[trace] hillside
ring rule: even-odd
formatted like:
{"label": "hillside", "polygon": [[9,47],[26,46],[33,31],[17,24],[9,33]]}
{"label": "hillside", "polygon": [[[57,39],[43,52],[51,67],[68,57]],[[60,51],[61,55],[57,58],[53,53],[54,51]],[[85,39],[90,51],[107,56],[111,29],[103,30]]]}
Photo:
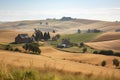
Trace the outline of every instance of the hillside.
{"label": "hillside", "polygon": [[103,33],[103,34],[97,37],[95,37],[97,38],[91,41],[96,42],[105,41],[116,40],[120,39],[120,32],[106,32],[108,33]]}
{"label": "hillside", "polygon": [[[115,31],[115,30],[120,28],[120,23],[118,22],[111,22],[101,21],[95,20],[79,19],[75,19],[66,21],[56,20],[51,19],[49,20],[39,20],[23,21],[9,22],[5,22],[0,24],[0,30],[21,30],[30,31],[34,29],[35,28],[39,28],[43,31],[51,31],[55,30],[59,32],[57,33],[76,33],[77,29],[85,30],[90,29],[99,29],[105,31]],[[46,26],[46,21],[49,24],[47,25]],[[40,24],[41,23],[43,24]]]}
{"label": "hillside", "polygon": [[4,43],[2,42],[9,43],[14,42],[15,38],[18,34],[26,33],[30,35],[30,36],[34,33],[30,31],[23,32],[25,31],[17,31],[13,30],[15,31],[11,30],[0,30],[0,43]]}
{"label": "hillside", "polygon": [[120,52],[120,43],[119,45],[120,41],[120,40],[112,40],[110,41],[95,42],[90,42],[85,44],[93,48],[100,50],[112,50],[116,52]]}
{"label": "hillside", "polygon": [[[103,60],[107,60],[108,64],[109,62],[108,66],[110,66],[112,64],[111,60],[115,58],[120,59],[117,57],[110,56],[112,57],[107,56],[91,54],[73,54],[60,51],[53,49],[55,48],[49,47],[43,47],[41,48],[42,50],[42,56],[26,54],[24,54],[16,52],[0,51],[1,52],[0,55],[0,60],[3,60],[3,56],[4,58],[4,62],[7,64],[11,64],[15,66],[19,66],[30,67],[32,64],[32,66],[37,68],[46,67],[60,69],[61,71],[61,69],[65,71],[76,72],[80,72],[86,74],[91,73],[95,75],[100,75],[101,71],[102,73],[102,75],[106,75],[111,76],[114,72],[114,76],[117,77],[119,77],[119,70],[118,70],[111,68],[107,67],[109,68],[94,65],[94,64],[98,64]],[[78,61],[82,61],[81,63]],[[10,57],[5,57],[8,56]]]}
{"label": "hillside", "polygon": [[120,32],[106,32],[108,33],[104,33],[100,35],[94,39],[90,42],[86,43],[85,44],[93,48],[100,50],[112,50],[116,52],[120,52],[120,43],[119,45],[120,41]]}

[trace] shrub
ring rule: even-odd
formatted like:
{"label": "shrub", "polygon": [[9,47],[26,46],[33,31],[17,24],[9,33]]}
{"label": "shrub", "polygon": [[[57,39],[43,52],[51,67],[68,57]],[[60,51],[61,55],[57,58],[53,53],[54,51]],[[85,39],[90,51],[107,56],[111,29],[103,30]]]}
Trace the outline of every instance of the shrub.
{"label": "shrub", "polygon": [[87,50],[87,48],[83,48],[83,52],[84,54]]}
{"label": "shrub", "polygon": [[82,41],[80,44],[80,47],[83,47],[84,45],[84,43]]}
{"label": "shrub", "polygon": [[119,65],[119,60],[117,59],[113,59],[113,66],[114,64],[117,68]]}
{"label": "shrub", "polygon": [[12,46],[8,45],[6,45],[5,48],[5,50],[11,50],[12,48]]}
{"label": "shrub", "polygon": [[106,66],[106,61],[105,60],[101,62],[101,66]]}
{"label": "shrub", "polygon": [[111,50],[102,50],[98,53],[100,54],[107,55],[114,55],[114,52]]}
{"label": "shrub", "polygon": [[17,48],[15,48],[14,51],[21,52],[19,51],[22,51]]}
{"label": "shrub", "polygon": [[120,53],[118,52],[117,52],[113,54],[115,55],[113,56],[117,56],[120,57]]}
{"label": "shrub", "polygon": [[98,54],[99,52],[98,51],[94,51],[93,54]]}

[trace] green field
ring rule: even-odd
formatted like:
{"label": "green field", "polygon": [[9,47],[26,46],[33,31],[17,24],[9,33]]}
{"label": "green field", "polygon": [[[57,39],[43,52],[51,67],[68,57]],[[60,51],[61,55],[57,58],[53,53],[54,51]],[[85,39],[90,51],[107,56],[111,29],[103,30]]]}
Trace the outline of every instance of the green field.
{"label": "green field", "polygon": [[84,42],[88,42],[94,39],[99,35],[103,33],[83,33],[79,34],[75,33],[77,34],[70,34],[62,35],[60,39],[59,38],[58,42],[61,42],[62,39],[70,39],[71,42],[76,43]]}

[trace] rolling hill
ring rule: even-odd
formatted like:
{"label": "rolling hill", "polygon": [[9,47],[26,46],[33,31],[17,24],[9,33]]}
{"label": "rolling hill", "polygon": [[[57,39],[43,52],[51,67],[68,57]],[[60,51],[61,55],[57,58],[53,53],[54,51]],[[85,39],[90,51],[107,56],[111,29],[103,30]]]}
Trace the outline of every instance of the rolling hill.
{"label": "rolling hill", "polygon": [[[65,71],[76,72],[80,72],[85,74],[89,74],[90,73],[96,75],[103,75],[112,76],[114,72],[114,74],[115,77],[119,77],[119,72],[120,74],[119,70],[111,68],[112,67],[104,67],[93,65],[97,63],[98,65],[102,60],[106,60],[108,62],[108,66],[111,66],[112,62],[113,61],[111,60],[115,58],[120,59],[119,57],[109,56],[111,57],[102,55],[88,54],[73,54],[65,52],[60,51],[55,49],[51,47],[41,47],[42,52],[41,56],[35,55],[25,54],[17,52],[1,51],[0,55],[0,60],[2,60],[7,64],[12,64],[12,65],[20,67],[20,66],[29,67],[32,65],[32,67],[39,68],[47,67],[51,68],[55,68],[56,69],[61,70],[61,69]],[[78,61],[82,61],[81,63]],[[10,57],[5,57],[8,56]],[[103,74],[100,74],[101,73]]]}
{"label": "rolling hill", "polygon": [[106,32],[108,33],[103,33],[103,34],[97,37],[95,37],[97,38],[91,41],[95,42],[108,41],[113,40],[119,40],[120,38],[120,32]]}
{"label": "rolling hill", "polygon": [[[33,20],[23,21],[9,22],[5,22],[0,24],[0,29],[3,30],[21,30],[30,31],[34,29],[35,28],[39,28],[43,31],[51,31],[55,30],[59,32],[57,33],[76,33],[77,31],[77,29],[85,30],[90,29],[99,29],[105,31],[115,31],[115,30],[120,28],[120,22],[113,22],[101,21],[95,20],[79,19],[75,19],[66,21],[50,19],[51,20]],[[46,25],[46,22],[48,22],[48,25]],[[40,24],[41,23],[43,24]]]}
{"label": "rolling hill", "polygon": [[95,42],[90,42],[85,44],[93,48],[100,50],[112,50],[116,52],[120,52],[120,43],[119,45],[120,41],[120,40],[112,40],[110,41]]}
{"label": "rolling hill", "polygon": [[90,42],[86,43],[85,44],[93,48],[100,50],[112,50],[116,52],[120,52],[120,43],[119,45],[120,41],[120,32],[106,32],[108,33],[103,33],[103,34],[99,36],[95,39]]}

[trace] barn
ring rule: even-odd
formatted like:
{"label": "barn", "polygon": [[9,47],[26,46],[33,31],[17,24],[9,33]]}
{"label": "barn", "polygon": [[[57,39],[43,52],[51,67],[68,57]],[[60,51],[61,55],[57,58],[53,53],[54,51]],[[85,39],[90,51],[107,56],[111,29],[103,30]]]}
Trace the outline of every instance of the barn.
{"label": "barn", "polygon": [[29,35],[27,34],[18,34],[16,38],[15,36],[15,43],[29,43],[34,41],[33,38],[29,37]]}

